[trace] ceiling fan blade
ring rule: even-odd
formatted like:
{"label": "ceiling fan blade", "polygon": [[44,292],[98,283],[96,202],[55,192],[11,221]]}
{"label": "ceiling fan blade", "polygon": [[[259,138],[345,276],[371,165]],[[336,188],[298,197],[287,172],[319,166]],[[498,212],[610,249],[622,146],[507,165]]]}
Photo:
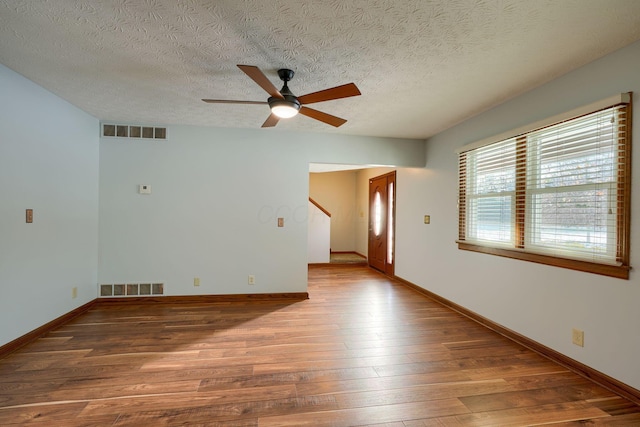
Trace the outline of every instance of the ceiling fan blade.
{"label": "ceiling fan blade", "polygon": [[314,109],[307,107],[302,106],[299,111],[299,113],[311,118],[315,119],[335,127],[339,127],[348,121],[346,120]]}
{"label": "ceiling fan blade", "polygon": [[272,113],[263,124],[262,127],[274,127],[278,122],[280,118],[274,114]]}
{"label": "ceiling fan blade", "polygon": [[279,91],[264,74],[259,68],[255,66],[243,65],[237,65],[238,67],[268,93],[271,97],[284,98],[282,94]]}
{"label": "ceiling fan blade", "polygon": [[207,103],[212,103],[233,104],[253,104],[258,105],[269,104],[265,101],[253,101],[231,100],[227,100],[207,99],[203,99],[201,100]]}
{"label": "ceiling fan blade", "polygon": [[304,95],[298,97],[298,101],[302,104],[307,104],[331,100],[355,96],[361,95],[361,93],[354,83],[350,83],[344,85]]}

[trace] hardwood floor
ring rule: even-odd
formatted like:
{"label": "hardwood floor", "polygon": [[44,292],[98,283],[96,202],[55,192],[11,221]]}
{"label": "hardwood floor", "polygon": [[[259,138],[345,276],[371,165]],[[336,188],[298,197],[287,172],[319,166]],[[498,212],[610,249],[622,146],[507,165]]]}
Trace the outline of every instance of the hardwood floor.
{"label": "hardwood floor", "polygon": [[100,305],[0,361],[0,425],[97,426],[364,426],[415,427],[419,426],[640,425],[640,407],[399,284],[363,266],[319,266],[310,268],[309,300],[278,302]]}

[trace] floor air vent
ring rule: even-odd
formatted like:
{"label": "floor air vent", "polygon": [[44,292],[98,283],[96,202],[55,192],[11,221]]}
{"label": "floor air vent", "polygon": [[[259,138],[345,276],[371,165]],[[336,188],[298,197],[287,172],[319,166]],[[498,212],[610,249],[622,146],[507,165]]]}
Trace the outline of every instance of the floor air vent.
{"label": "floor air vent", "polygon": [[102,136],[105,137],[126,138],[141,139],[158,139],[167,140],[167,129],[164,127],[154,127],[135,125],[102,124]]}
{"label": "floor air vent", "polygon": [[115,297],[138,296],[152,296],[163,295],[164,287],[164,283],[136,283],[132,284],[99,284],[99,297]]}

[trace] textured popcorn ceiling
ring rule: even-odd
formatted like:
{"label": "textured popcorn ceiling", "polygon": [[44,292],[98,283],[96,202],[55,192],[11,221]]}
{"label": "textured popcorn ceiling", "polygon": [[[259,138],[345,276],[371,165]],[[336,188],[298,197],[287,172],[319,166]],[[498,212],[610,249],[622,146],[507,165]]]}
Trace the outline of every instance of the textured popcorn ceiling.
{"label": "textured popcorn ceiling", "polygon": [[0,62],[103,121],[150,124],[185,124],[258,129],[269,114],[268,106],[204,104],[200,98],[212,98],[265,101],[268,95],[235,66],[239,64],[258,65],[279,89],[276,69],[286,67],[297,71],[290,87],[297,96],[354,81],[363,96],[314,104],[314,108],[345,118],[349,122],[337,129],[303,116],[281,121],[274,130],[300,130],[397,137],[425,138],[575,68],[640,39],[640,0],[187,0],[112,0],[106,1],[42,0],[0,0]]}

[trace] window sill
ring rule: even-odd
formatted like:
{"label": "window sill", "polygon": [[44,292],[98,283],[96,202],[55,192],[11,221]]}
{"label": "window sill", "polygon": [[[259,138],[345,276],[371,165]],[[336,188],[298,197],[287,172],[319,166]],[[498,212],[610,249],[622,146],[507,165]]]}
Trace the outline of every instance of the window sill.
{"label": "window sill", "polygon": [[548,265],[607,276],[617,278],[628,280],[630,267],[623,265],[610,265],[569,259],[537,254],[514,250],[488,247],[469,243],[462,241],[458,241],[458,249],[494,255],[527,261]]}

